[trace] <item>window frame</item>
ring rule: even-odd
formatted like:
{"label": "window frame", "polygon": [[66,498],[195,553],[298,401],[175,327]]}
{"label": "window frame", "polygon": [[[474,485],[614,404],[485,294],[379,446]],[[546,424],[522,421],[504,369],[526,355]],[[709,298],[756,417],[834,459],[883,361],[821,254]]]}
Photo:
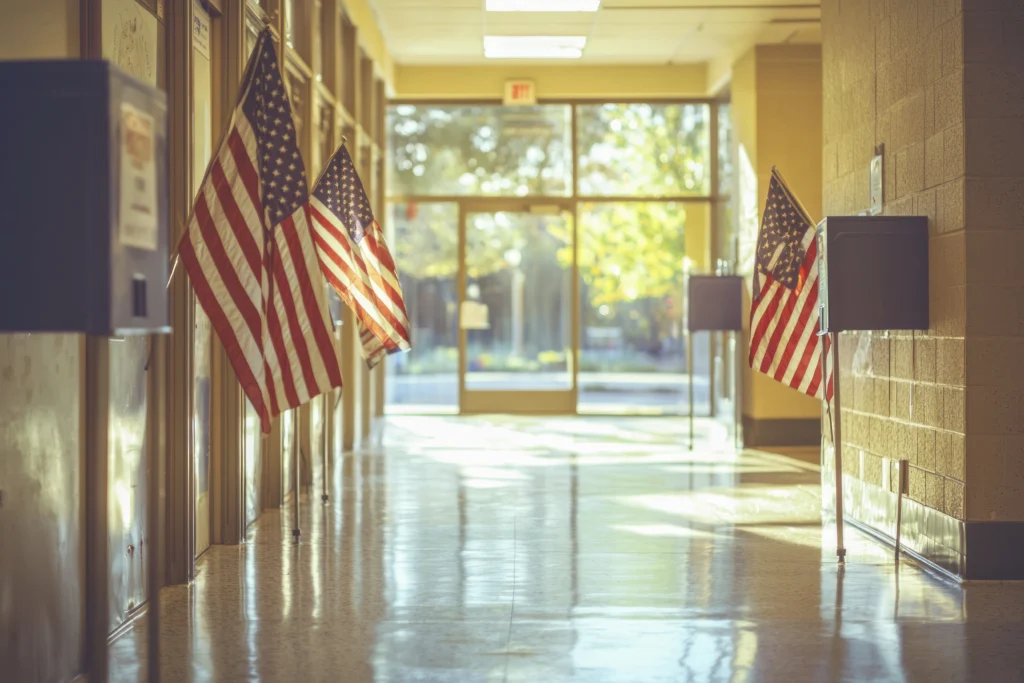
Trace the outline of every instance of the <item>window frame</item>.
{"label": "window frame", "polygon": [[[386,203],[425,202],[452,202],[484,200],[528,200],[536,203],[571,202],[576,203],[595,202],[697,202],[710,203],[713,214],[716,206],[729,199],[729,193],[718,192],[719,158],[718,149],[719,105],[726,103],[716,98],[597,98],[567,99],[538,99],[537,105],[561,105],[570,107],[571,145],[571,193],[566,195],[548,195],[530,194],[521,196],[414,194],[394,193],[391,184],[386,187]],[[704,194],[641,195],[592,195],[579,193],[578,119],[580,106],[593,106],[603,104],[696,105],[708,105],[709,120],[708,129],[709,192]],[[409,105],[421,107],[470,106],[503,106],[500,99],[418,99],[396,98],[387,101],[387,108]],[[381,143],[390,161],[391,150],[387,145],[388,131],[383,131]]]}

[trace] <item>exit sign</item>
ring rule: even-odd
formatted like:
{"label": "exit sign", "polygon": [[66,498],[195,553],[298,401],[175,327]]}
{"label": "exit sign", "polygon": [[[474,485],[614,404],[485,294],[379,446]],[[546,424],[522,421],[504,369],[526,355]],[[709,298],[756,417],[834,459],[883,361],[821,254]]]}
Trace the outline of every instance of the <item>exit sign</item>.
{"label": "exit sign", "polygon": [[531,80],[510,80],[505,83],[504,105],[533,105],[537,103],[535,83]]}

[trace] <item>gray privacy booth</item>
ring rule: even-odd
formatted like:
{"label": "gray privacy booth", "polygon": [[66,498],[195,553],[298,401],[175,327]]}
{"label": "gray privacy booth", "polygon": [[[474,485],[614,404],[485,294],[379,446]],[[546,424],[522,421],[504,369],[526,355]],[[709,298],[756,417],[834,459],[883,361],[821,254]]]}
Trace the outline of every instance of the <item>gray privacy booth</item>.
{"label": "gray privacy booth", "polygon": [[[108,473],[110,418],[110,340],[131,335],[156,335],[170,332],[167,285],[169,269],[169,191],[166,95],[104,61],[54,60],[0,63],[0,89],[6,97],[0,116],[0,177],[5,195],[0,207],[0,333],[80,333],[86,335],[84,420],[85,426],[85,663],[89,680],[106,681],[110,572],[108,508]],[[158,496],[163,487],[164,454],[150,423],[144,447],[148,464],[147,555],[150,682],[158,680],[159,579],[163,524]],[[145,365],[150,406],[160,401],[159,363]],[[159,340],[150,337],[150,353]]]}
{"label": "gray privacy booth", "polygon": [[[817,227],[819,262],[819,301],[821,331],[831,336],[831,368],[839,367],[840,333],[846,331],[926,330],[929,326],[928,218],[921,216],[844,216],[825,218]],[[842,531],[843,514],[841,408],[840,376],[837,372],[833,377],[834,389],[832,418],[836,481],[837,553],[841,561],[845,556]],[[899,501],[902,500],[906,466],[901,462]],[[899,547],[900,505],[897,515],[897,554]],[[823,377],[827,359],[822,355]]]}
{"label": "gray privacy booth", "polygon": [[693,337],[696,332],[733,332],[736,349],[736,363],[734,395],[734,437],[737,447],[740,443],[741,405],[742,345],[739,338],[743,328],[743,278],[735,275],[693,275],[688,280],[688,321],[687,368],[689,399],[689,446],[692,451],[694,438]]}

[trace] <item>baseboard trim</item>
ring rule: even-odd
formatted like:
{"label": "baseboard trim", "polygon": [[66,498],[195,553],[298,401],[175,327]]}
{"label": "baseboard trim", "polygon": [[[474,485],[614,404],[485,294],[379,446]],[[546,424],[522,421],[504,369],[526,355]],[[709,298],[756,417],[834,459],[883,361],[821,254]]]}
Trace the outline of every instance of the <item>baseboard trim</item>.
{"label": "baseboard trim", "polygon": [[[942,579],[949,581],[958,585],[964,583],[964,579],[947,569],[910,548],[903,546],[900,555],[908,557],[928,571]],[[890,548],[895,551],[896,543],[895,539],[879,530],[850,517],[845,517],[845,522],[876,542]]]}
{"label": "baseboard trim", "polygon": [[965,578],[969,581],[1009,581],[1024,580],[1024,522],[968,521],[966,525],[966,539]]}
{"label": "baseboard trim", "polygon": [[768,447],[803,446],[818,446],[821,442],[821,423],[820,418],[791,418],[759,419],[743,415],[743,435],[744,445],[749,448]]}
{"label": "baseboard trim", "polygon": [[148,600],[129,612],[123,622],[112,631],[108,635],[107,639],[108,645],[112,644],[118,639],[126,633],[131,630],[135,622],[147,612],[148,608]]}

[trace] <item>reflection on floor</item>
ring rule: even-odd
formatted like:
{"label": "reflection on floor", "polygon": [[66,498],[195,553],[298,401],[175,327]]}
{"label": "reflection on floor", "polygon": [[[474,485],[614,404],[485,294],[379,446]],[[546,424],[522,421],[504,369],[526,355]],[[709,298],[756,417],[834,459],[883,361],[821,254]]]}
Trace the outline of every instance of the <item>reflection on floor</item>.
{"label": "reflection on floor", "polygon": [[[336,468],[331,505],[303,508],[303,544],[292,545],[288,511],[265,512],[244,547],[215,546],[202,557],[195,585],[164,590],[161,658],[165,681],[523,681],[532,683],[630,681],[1024,681],[1024,586],[996,583],[954,587],[907,564],[896,570],[888,551],[849,531],[849,565],[840,571],[834,560],[834,530],[820,523],[818,475],[813,467],[772,454],[734,453],[703,439],[693,453],[682,447],[685,421],[668,419],[496,418],[391,417],[380,449],[348,458]],[[145,652],[145,624],[142,620],[111,648],[112,680],[137,680]]]}

